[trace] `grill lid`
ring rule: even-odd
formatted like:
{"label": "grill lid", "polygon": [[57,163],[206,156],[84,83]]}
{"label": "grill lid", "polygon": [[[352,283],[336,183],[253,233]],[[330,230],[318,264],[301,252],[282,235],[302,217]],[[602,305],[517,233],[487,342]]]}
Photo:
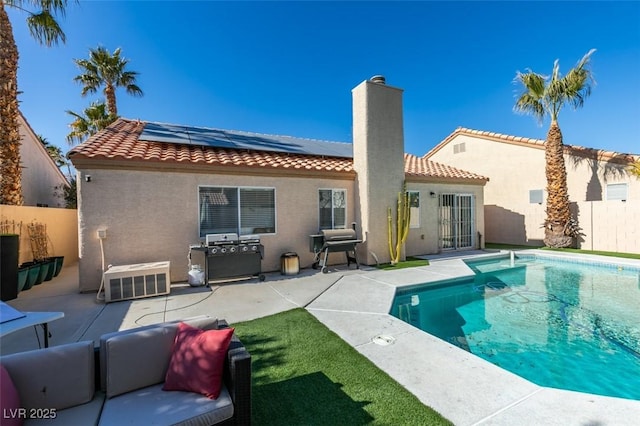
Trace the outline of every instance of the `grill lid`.
{"label": "grill lid", "polygon": [[224,233],[220,234],[206,234],[206,246],[225,244],[230,244],[237,243],[238,239],[238,234],[234,233]]}
{"label": "grill lid", "polygon": [[325,242],[337,241],[356,240],[357,238],[355,230],[351,229],[328,229],[321,231]]}

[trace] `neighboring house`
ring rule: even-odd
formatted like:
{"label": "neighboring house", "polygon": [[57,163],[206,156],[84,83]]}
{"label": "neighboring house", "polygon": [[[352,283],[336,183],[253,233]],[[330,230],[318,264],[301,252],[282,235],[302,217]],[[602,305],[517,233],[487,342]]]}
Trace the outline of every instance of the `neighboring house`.
{"label": "neighboring house", "polygon": [[[262,271],[279,270],[282,253],[293,251],[299,255],[301,267],[309,267],[315,258],[310,248],[310,236],[328,228],[348,228],[355,222],[358,235],[365,241],[357,247],[361,263],[388,262],[387,210],[390,206],[394,213],[404,180],[411,199],[411,226],[405,253],[411,255],[477,247],[482,244],[477,235],[484,233],[483,200],[484,177],[404,153],[402,90],[386,85],[382,77],[360,83],[353,91],[353,144],[204,128],[198,128],[121,119],[70,151],[69,156],[78,173],[78,194],[81,291],[98,290],[101,279],[101,245],[96,231],[107,230],[103,244],[105,264],[117,265],[170,260],[172,281],[187,280],[189,245],[203,241],[206,234],[220,233],[259,234],[265,249]],[[345,262],[343,254],[331,254],[334,261]]]}
{"label": "neighboring house", "polygon": [[[485,189],[485,219],[486,241],[498,243],[541,245],[544,235],[542,224],[546,218],[545,141],[463,128],[458,128],[422,158],[439,162],[487,176],[490,180]],[[575,146],[565,145],[565,152],[568,192],[572,210],[577,218],[583,234],[578,242],[580,248],[607,251],[630,252],[640,252],[640,223],[637,219],[637,213],[640,209],[640,181],[627,172],[628,166],[636,160],[637,156]]]}
{"label": "neighboring house", "polygon": [[19,128],[21,139],[20,153],[22,166],[22,189],[24,201],[23,205],[28,206],[59,207],[65,207],[63,186],[69,186],[68,181],[52,159],[23,115],[19,113]]}

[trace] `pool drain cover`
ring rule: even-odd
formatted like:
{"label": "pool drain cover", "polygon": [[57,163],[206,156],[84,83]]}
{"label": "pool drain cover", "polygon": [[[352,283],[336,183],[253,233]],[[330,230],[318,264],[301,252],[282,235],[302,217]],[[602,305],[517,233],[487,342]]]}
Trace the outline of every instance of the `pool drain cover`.
{"label": "pool drain cover", "polygon": [[378,335],[372,338],[373,343],[383,346],[387,346],[392,344],[395,342],[395,338],[389,335]]}

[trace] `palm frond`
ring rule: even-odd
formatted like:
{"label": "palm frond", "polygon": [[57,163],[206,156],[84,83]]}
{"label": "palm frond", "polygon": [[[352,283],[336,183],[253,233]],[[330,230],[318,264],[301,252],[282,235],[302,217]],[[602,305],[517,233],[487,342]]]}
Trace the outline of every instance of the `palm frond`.
{"label": "palm frond", "polygon": [[93,103],[83,111],[82,115],[67,109],[67,114],[71,115],[74,119],[69,125],[71,130],[66,139],[69,144],[81,143],[99,131],[107,127],[118,118],[108,113],[107,108],[104,102],[99,101]]}
{"label": "palm frond", "polygon": [[27,25],[32,36],[39,42],[49,47],[55,45],[59,42],[66,43],[66,37],[64,33],[55,18],[49,11],[44,10],[38,13],[30,14],[27,20]]}
{"label": "palm frond", "polygon": [[75,59],[74,61],[82,73],[74,78],[75,81],[83,86],[81,93],[84,96],[89,93],[96,93],[101,88],[107,99],[108,109],[111,114],[117,114],[117,107],[115,94],[117,87],[124,87],[128,94],[135,96],[143,96],[142,90],[136,83],[136,79],[139,73],[125,69],[129,61],[125,58],[121,56],[121,48],[116,48],[113,53],[109,52],[103,45],[89,50],[89,59]]}
{"label": "palm frond", "polygon": [[517,98],[514,107],[515,112],[532,115],[541,123],[544,118],[545,114],[544,102],[545,84],[546,77],[528,70],[526,73],[517,72],[514,82],[521,85],[523,90]]}

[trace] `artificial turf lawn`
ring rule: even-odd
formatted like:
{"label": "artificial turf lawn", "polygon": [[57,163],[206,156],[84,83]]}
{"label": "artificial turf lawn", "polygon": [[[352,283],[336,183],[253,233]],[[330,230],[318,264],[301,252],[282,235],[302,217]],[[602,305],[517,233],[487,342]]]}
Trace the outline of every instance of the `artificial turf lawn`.
{"label": "artificial turf lawn", "polygon": [[590,254],[614,257],[634,259],[640,259],[640,254],[636,253],[613,252],[607,251],[599,251],[569,248],[554,248],[535,246],[530,246],[514,245],[494,243],[486,243],[486,248],[506,250],[513,249],[511,250],[532,249],[539,249],[553,251],[574,253],[581,254]]}
{"label": "artificial turf lawn", "polygon": [[378,266],[379,269],[388,270],[394,270],[413,267],[420,266],[425,266],[429,265],[429,261],[425,259],[421,259],[413,257],[407,257],[407,259],[398,263],[393,265],[389,263],[382,264]]}
{"label": "artificial turf lawn", "polygon": [[369,424],[392,425],[448,425],[452,424],[430,408],[424,405],[414,396],[303,309],[295,309],[275,315],[234,325],[237,334],[252,356],[252,420],[255,425],[360,425]]}

